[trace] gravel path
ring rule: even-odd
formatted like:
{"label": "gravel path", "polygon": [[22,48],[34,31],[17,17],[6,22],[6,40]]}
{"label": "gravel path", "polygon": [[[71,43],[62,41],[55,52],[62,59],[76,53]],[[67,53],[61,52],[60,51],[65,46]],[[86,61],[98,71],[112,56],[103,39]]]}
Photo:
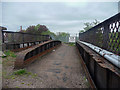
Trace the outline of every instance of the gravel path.
{"label": "gravel path", "polygon": [[43,79],[44,80],[42,80],[45,85],[45,87],[60,88],[87,88],[88,86],[88,82],[86,82],[86,80],[84,76],[83,70],[80,64],[79,55],[78,57],[77,51],[75,46],[69,46],[65,44],[64,44],[58,48],[56,49],[58,50],[53,50],[53,52],[43,57],[38,59],[37,61],[30,65],[27,69],[32,72],[37,73],[37,75]]}
{"label": "gravel path", "polygon": [[[27,71],[38,74],[37,75],[37,76],[33,78],[30,76],[26,77],[22,76],[18,77],[13,80],[8,80],[7,83],[10,83],[6,86],[9,87],[17,87],[28,88],[89,88],[89,84],[85,76],[81,65],[80,62],[76,47],[74,46],[69,46],[66,44],[64,44],[59,47],[46,55],[40,57],[35,61],[27,67],[26,66]],[[6,83],[6,80],[3,82]]]}

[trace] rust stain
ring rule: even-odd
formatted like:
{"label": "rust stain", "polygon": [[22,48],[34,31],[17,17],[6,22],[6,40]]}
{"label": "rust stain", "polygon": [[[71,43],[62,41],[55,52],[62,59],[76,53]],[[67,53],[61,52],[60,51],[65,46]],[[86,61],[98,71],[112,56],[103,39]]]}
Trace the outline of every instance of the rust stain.
{"label": "rust stain", "polygon": [[[15,65],[14,63],[14,68],[22,68],[29,63],[30,63],[35,60],[38,56],[41,56],[45,54],[55,48],[61,44],[61,42],[60,41],[56,41],[50,40],[51,41],[47,41],[43,43],[36,45],[23,51],[19,52],[16,58]],[[37,55],[36,54],[35,56],[36,51],[35,50],[35,49],[38,50],[40,50],[38,48],[46,45],[47,43],[47,45],[51,43],[54,44],[52,43],[56,44],[54,43],[59,42],[59,44],[55,46],[53,46],[50,48],[42,52],[39,51]],[[27,57],[29,58],[25,60],[25,58],[28,53],[31,53],[30,55],[32,56],[29,57]],[[35,52],[34,54],[31,52]],[[45,48],[44,47],[44,49],[45,49]]]}
{"label": "rust stain", "polygon": [[96,87],[93,81],[87,68],[79,52],[77,48],[76,46],[76,48],[78,52],[78,54],[80,58],[83,68],[86,74],[88,80],[90,84],[90,86],[93,90],[95,88],[96,90]]}
{"label": "rust stain", "polygon": [[[107,68],[118,75],[120,78],[120,74],[119,69],[112,64],[103,57],[105,55],[107,54],[105,54],[102,56],[98,55],[95,51],[91,50],[90,49],[90,48],[80,43],[79,44],[85,51],[89,53],[89,54],[101,67],[106,68]],[[110,54],[108,55],[113,55],[111,54]]]}

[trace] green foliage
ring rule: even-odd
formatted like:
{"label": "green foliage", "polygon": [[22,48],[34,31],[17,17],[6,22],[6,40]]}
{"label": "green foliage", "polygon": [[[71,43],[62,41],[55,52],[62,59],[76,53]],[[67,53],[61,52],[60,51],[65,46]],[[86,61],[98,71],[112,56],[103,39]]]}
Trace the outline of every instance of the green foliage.
{"label": "green foliage", "polygon": [[85,30],[80,30],[79,33],[81,33],[85,32]]}
{"label": "green foliage", "polygon": [[16,86],[15,88],[21,88],[17,86]]}
{"label": "green foliage", "polygon": [[[16,57],[15,53],[9,50],[7,51],[4,52],[4,53],[8,58],[8,56],[12,57]],[[1,57],[4,58],[4,57],[5,56]]]}
{"label": "green foliage", "polygon": [[14,72],[13,71],[13,75],[24,75],[29,76],[30,74],[33,78],[37,76],[36,72],[35,74],[34,74],[30,72],[28,72],[28,71],[24,69],[19,69],[21,70],[18,70]]}
{"label": "green foliage", "polygon": [[65,32],[59,32],[58,36],[67,37],[65,36],[70,36],[70,34]]}
{"label": "green foliage", "polygon": [[43,32],[48,31],[48,29],[45,25],[41,25],[39,24],[35,26],[29,26],[26,30],[25,32],[28,33],[37,34],[41,34]]}
{"label": "green foliage", "polygon": [[69,43],[69,46],[75,46],[75,43]]}
{"label": "green foliage", "polygon": [[27,71],[25,69],[22,69],[18,70],[12,73],[15,75],[22,75],[27,74]]}
{"label": "green foliage", "polygon": [[100,22],[95,19],[96,20],[92,22],[88,22],[84,23],[85,27],[83,29],[85,30],[80,30],[80,33],[82,33],[90,29],[100,23]]}
{"label": "green foliage", "polygon": [[63,42],[68,42],[68,39],[70,35],[69,33],[61,32],[59,32],[56,36],[56,40],[59,40]]}
{"label": "green foliage", "polygon": [[51,33],[48,29],[48,31],[45,31],[40,34],[42,35],[51,35],[56,36],[52,31]]}

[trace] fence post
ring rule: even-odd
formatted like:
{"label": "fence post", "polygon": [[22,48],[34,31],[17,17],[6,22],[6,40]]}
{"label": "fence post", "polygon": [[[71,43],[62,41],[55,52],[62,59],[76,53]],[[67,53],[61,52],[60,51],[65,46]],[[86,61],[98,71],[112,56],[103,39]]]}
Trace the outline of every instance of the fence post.
{"label": "fence post", "polygon": [[106,50],[108,49],[109,41],[109,24],[108,23],[104,23],[103,27],[104,25],[103,34],[103,46],[102,44],[103,49],[107,49]]}
{"label": "fence post", "polygon": [[22,38],[23,40],[22,40],[24,44],[24,34],[23,32],[22,34]]}
{"label": "fence post", "polygon": [[3,41],[2,38],[3,34],[2,36],[3,32],[2,34],[2,28],[0,26],[0,51],[2,51],[2,45]]}
{"label": "fence post", "polygon": [[11,39],[14,44],[14,33],[11,33]]}
{"label": "fence post", "polygon": [[0,50],[5,50],[6,49],[6,45],[4,41],[5,41],[4,38],[4,31],[2,30],[7,30],[7,28],[5,27],[1,27],[0,25]]}
{"label": "fence post", "polygon": [[23,47],[24,49],[24,33],[22,33],[22,37],[23,41],[22,39]]}
{"label": "fence post", "polygon": [[1,39],[3,44],[4,42],[4,33],[1,29],[1,33],[2,35],[0,35],[1,36],[2,36]]}

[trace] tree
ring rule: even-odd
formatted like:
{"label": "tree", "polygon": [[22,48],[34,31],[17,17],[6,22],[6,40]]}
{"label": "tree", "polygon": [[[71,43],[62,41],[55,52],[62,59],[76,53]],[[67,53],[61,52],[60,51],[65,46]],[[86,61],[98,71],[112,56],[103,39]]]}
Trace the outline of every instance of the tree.
{"label": "tree", "polygon": [[29,26],[26,30],[27,33],[40,34],[43,32],[49,31],[48,30],[48,29],[45,25],[41,25],[39,24],[35,26]]}
{"label": "tree", "polygon": [[37,33],[35,29],[35,26],[30,26],[26,29],[26,33],[33,33],[33,34]]}
{"label": "tree", "polygon": [[80,30],[79,33],[81,33],[86,32],[84,30]]}
{"label": "tree", "polygon": [[61,32],[59,32],[56,36],[56,40],[59,40],[63,42],[67,42],[68,41],[68,37],[71,35],[69,33]]}
{"label": "tree", "polygon": [[64,36],[69,36],[71,34],[63,32],[59,32],[57,36],[66,37]]}
{"label": "tree", "polygon": [[95,19],[95,21],[91,22],[92,23],[88,22],[84,23],[85,27],[83,29],[85,30],[80,30],[80,33],[83,33],[84,32],[97,25],[100,23],[99,21]]}
{"label": "tree", "polygon": [[49,31],[45,31],[40,34],[42,35],[49,35],[56,36],[55,33],[52,32],[48,30]]}

